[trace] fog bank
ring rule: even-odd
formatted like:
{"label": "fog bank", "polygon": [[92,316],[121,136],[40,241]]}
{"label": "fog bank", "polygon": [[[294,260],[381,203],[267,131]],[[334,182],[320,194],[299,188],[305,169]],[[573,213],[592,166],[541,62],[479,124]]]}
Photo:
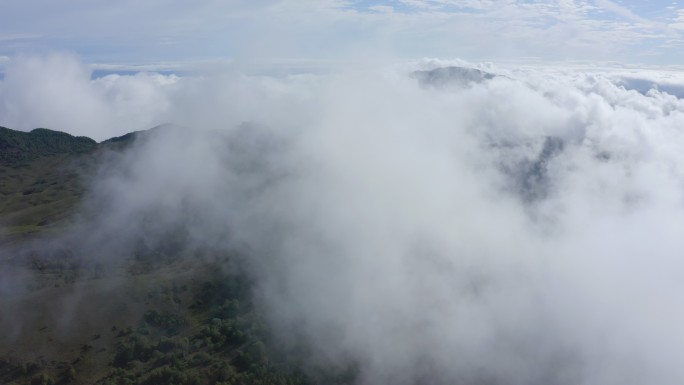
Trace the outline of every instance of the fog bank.
{"label": "fog bank", "polygon": [[88,70],[73,57],[19,58],[0,84],[0,124],[22,129],[44,126],[100,139],[168,122],[176,125],[158,130],[101,168],[85,205],[96,208],[84,247],[98,248],[102,258],[112,258],[141,236],[151,245],[165,241],[170,232],[182,232],[183,248],[207,248],[241,255],[256,283],[256,299],[284,344],[306,344],[315,360],[325,363],[358,362],[362,384],[622,384],[629,383],[680,384],[684,379],[680,358],[684,356],[684,239],[676,231],[684,225],[684,101],[662,90],[625,87],[627,76],[612,72],[500,67],[456,62],[489,75],[427,83],[413,72],[453,64],[427,60],[409,64],[342,71],[326,75],[254,76],[235,71],[184,77],[144,73],[132,76],[112,75],[90,81]]}

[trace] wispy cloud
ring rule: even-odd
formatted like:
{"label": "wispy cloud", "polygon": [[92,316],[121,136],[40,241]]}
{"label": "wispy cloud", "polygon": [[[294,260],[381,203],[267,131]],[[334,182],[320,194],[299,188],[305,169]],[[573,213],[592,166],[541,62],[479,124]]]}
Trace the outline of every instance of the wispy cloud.
{"label": "wispy cloud", "polygon": [[610,0],[559,0],[542,2],[521,0],[359,0],[291,1],[275,0],[223,2],[200,0],[191,4],[179,1],[120,2],[82,1],[59,4],[44,0],[5,0],[0,18],[0,55],[9,55],[26,50],[64,50],[77,52],[90,62],[125,63],[236,59],[256,61],[279,58],[327,59],[375,54],[404,57],[428,56],[502,59],[529,56],[545,57],[549,59],[582,59],[634,61],[647,60],[662,62],[677,62],[682,54],[666,49],[665,44],[682,38],[684,31],[678,18],[678,9],[669,4],[644,9]]}
{"label": "wispy cloud", "polygon": [[36,39],[41,37],[41,35],[37,34],[17,33],[13,33],[15,34],[0,34],[0,42],[4,42],[17,40],[30,39]]}

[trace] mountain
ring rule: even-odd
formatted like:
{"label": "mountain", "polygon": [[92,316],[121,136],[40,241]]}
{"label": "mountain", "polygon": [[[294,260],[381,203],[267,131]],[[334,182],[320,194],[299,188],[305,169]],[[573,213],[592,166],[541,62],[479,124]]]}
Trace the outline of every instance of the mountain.
{"label": "mountain", "polygon": [[179,243],[170,237],[165,247],[151,247],[144,244],[123,252],[114,260],[99,259],[84,252],[79,242],[85,242],[91,229],[75,226],[78,211],[99,163],[114,151],[122,151],[147,133],[131,133],[98,143],[91,139],[39,128],[28,133],[0,127],[0,293],[0,384],[38,384],[42,385],[91,384],[199,385],[210,384],[346,384],[354,377],[354,367],[322,370],[302,363],[302,358],[284,351],[272,337],[262,315],[252,301],[251,280],[232,255],[205,252],[201,259],[180,247],[168,247]]}
{"label": "mountain", "polygon": [[441,67],[430,70],[421,70],[412,72],[412,76],[422,84],[428,86],[434,86],[438,87],[455,85],[460,86],[466,86],[473,83],[480,83],[489,79],[493,79],[496,75],[473,68],[454,66]]}
{"label": "mountain", "polygon": [[93,139],[81,136],[79,138],[63,132],[40,128],[25,133],[0,126],[0,244],[20,238],[27,234],[51,229],[62,225],[73,212],[85,191],[84,181],[94,169],[98,159],[105,151],[126,149],[142,132],[134,132],[98,143]]}
{"label": "mountain", "polygon": [[0,164],[7,165],[15,164],[45,157],[60,155],[74,155],[88,153],[94,150],[97,146],[97,142],[92,139],[85,137],[75,137],[67,133],[41,128],[35,129],[30,132],[24,132],[12,130],[4,127],[0,127]]}
{"label": "mountain", "polygon": [[83,194],[84,189],[81,180],[89,167],[89,159],[93,157],[98,147],[94,140],[84,137],[77,137],[61,132],[44,129],[36,129],[30,132],[22,132],[0,127],[0,229],[0,243],[29,233],[47,229],[65,219]]}

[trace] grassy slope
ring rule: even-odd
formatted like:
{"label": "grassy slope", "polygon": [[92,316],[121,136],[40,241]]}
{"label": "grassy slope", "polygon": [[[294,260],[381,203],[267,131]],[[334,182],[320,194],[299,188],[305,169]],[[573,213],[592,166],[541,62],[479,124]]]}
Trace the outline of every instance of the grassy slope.
{"label": "grassy slope", "polygon": [[[15,255],[0,256],[3,272],[13,269],[24,274],[0,299],[0,384],[261,384],[344,383],[352,381],[353,371],[347,371],[318,378],[302,375],[291,359],[275,352],[264,323],[252,305],[247,280],[235,271],[226,271],[228,256],[213,256],[211,261],[164,255],[153,250],[147,255],[123,258],[127,262],[107,269],[86,263],[67,250],[58,257],[33,254],[19,258]],[[85,191],[83,179],[101,147],[120,148],[135,139],[135,135],[124,136],[98,145],[86,138],[77,138],[47,130],[22,133],[0,128],[0,226],[0,244],[11,245],[13,250],[48,233],[58,233],[69,225],[69,219]]]}
{"label": "grassy slope", "polygon": [[89,138],[75,137],[64,133],[43,129],[36,129],[29,133],[14,131],[0,126],[0,225],[1,229],[0,242],[20,238],[28,234],[50,229],[64,221],[84,192],[80,179],[87,167],[85,160],[92,156],[98,144]]}

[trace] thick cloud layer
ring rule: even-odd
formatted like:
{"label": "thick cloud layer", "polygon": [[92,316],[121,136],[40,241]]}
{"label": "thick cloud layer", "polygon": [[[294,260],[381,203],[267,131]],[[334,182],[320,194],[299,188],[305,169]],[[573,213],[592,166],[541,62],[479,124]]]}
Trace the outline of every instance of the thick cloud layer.
{"label": "thick cloud layer", "polygon": [[6,75],[1,87],[2,124],[27,128],[37,124],[101,138],[163,122],[182,125],[156,131],[101,170],[93,185],[89,203],[99,209],[89,237],[100,249],[115,248],[142,234],[151,245],[172,231],[182,231],[187,246],[239,251],[256,280],[256,298],[284,343],[308,345],[313,359],[329,363],[358,362],[362,383],[567,384],[682,383],[684,375],[680,362],[684,354],[684,240],[677,231],[684,225],[684,101],[662,91],[626,90],[618,75],[559,70],[480,69],[494,75],[471,82],[456,81],[442,86],[420,83],[410,71],[429,68],[435,63],[352,71],[322,76],[296,76],[277,79],[230,73],[178,78],[149,74],[107,77],[90,81],[82,66],[71,59],[48,58],[34,71],[34,58],[26,58]]}
{"label": "thick cloud layer", "polygon": [[295,84],[287,80],[279,82],[263,77],[250,78],[231,68],[183,78],[173,75],[146,73],[124,76],[114,74],[91,80],[91,70],[74,56],[62,54],[44,56],[20,56],[12,59],[0,83],[0,125],[26,131],[40,126],[68,132],[74,135],[85,135],[99,141],[133,131],[147,129],[160,124],[170,123],[206,129],[215,129],[234,126],[248,120],[275,123],[289,113],[301,99],[306,99],[310,93],[306,76]]}

